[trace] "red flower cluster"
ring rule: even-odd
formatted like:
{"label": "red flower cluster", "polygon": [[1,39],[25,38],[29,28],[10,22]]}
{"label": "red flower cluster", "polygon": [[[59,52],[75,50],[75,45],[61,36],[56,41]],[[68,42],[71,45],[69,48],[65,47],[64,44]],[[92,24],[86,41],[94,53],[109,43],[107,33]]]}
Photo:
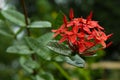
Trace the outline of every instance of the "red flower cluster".
{"label": "red flower cluster", "polygon": [[[82,55],[90,55],[95,54],[93,53],[97,51],[97,50],[105,48],[111,44],[113,42],[110,42],[110,43],[106,45],[105,41],[112,36],[112,34],[106,35],[104,32],[104,28],[99,25],[97,21],[95,21],[91,20],[92,16],[92,11],[90,14],[87,18],[88,19],[81,18],[83,17],[79,18],[74,18],[74,14],[72,8],[70,11],[70,16],[69,14],[70,20],[71,21],[67,21],[66,16],[64,16],[63,20],[64,22],[65,23],[61,25],[59,29],[55,30],[53,30],[51,31],[55,33],[54,36],[55,38],[58,34],[59,35],[62,37],[59,42],[61,43],[65,41],[66,41],[69,46],[73,51],[73,52],[77,52]],[[94,47],[98,45],[101,45],[101,47],[100,47],[95,50],[91,49]]]}

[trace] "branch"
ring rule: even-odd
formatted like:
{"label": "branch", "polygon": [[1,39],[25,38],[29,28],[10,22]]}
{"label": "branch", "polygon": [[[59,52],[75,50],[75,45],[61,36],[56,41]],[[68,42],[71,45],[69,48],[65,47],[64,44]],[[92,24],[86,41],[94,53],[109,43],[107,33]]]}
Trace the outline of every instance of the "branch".
{"label": "branch", "polygon": [[[20,0],[21,2],[21,3],[23,10],[25,19],[26,27],[27,34],[30,38],[31,35],[30,30],[27,26],[29,25],[27,12],[25,4],[25,0]],[[35,69],[33,69],[33,71],[32,75],[36,76],[35,75],[37,74],[37,70]],[[32,54],[31,56],[32,60],[36,60],[35,55],[36,54]]]}
{"label": "branch", "polygon": [[30,36],[30,30],[27,26],[29,25],[28,21],[28,17],[25,5],[25,1],[23,0],[21,0],[21,4],[23,9],[25,20],[26,25],[27,35]]}

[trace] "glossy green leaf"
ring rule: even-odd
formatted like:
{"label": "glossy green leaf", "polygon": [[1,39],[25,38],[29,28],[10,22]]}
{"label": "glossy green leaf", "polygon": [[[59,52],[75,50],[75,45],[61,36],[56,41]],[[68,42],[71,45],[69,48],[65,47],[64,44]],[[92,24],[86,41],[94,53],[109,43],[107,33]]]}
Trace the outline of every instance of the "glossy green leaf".
{"label": "glossy green leaf", "polygon": [[50,28],[51,27],[51,23],[47,21],[34,21],[36,22],[33,22],[27,26],[30,28]]}
{"label": "glossy green leaf", "polygon": [[52,50],[57,53],[65,56],[70,56],[72,52],[67,46],[61,43],[62,44],[57,43],[59,42],[54,40],[49,42],[47,47],[51,50]]}
{"label": "glossy green leaf", "polygon": [[30,50],[28,46],[24,45],[15,45],[8,47],[7,50],[8,53],[12,53],[23,54],[30,54],[34,53],[34,52]]}
{"label": "glossy green leaf", "polygon": [[77,67],[84,67],[85,66],[85,62],[80,56],[76,55],[75,56],[67,57],[65,57],[65,62],[67,62],[67,63]]}
{"label": "glossy green leaf", "polygon": [[50,51],[46,46],[42,45],[42,43],[37,41],[37,40],[27,37],[25,39],[31,49],[32,49],[42,58],[46,60],[51,60],[51,57],[52,55]]}
{"label": "glossy green leaf", "polygon": [[53,33],[51,32],[49,32],[41,36],[36,40],[40,42],[44,45],[46,45],[53,37]]}
{"label": "glossy green leaf", "polygon": [[5,18],[14,23],[20,26],[25,26],[26,25],[25,22],[24,15],[19,12],[15,10],[9,9],[5,10],[2,10],[1,12],[4,17]]}

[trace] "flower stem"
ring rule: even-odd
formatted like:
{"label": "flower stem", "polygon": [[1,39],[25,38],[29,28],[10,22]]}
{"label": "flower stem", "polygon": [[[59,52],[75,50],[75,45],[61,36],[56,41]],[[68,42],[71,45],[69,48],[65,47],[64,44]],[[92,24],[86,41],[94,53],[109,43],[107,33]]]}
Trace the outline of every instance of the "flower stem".
{"label": "flower stem", "polygon": [[54,65],[60,72],[67,80],[71,80],[70,76],[69,76],[64,69],[63,71],[63,67],[62,69],[56,62],[53,62]]}

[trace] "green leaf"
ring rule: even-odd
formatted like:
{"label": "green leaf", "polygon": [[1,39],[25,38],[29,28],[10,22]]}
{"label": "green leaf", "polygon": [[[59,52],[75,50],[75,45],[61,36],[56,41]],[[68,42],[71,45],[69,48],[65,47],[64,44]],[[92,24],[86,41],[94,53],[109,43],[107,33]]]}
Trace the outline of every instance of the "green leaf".
{"label": "green leaf", "polygon": [[44,45],[46,45],[53,37],[53,33],[51,32],[49,32],[41,36],[36,40],[40,42]]}
{"label": "green leaf", "polygon": [[49,42],[47,47],[51,50],[52,50],[57,53],[61,55],[68,56],[70,56],[72,52],[67,46],[61,43],[62,44],[57,43],[59,42],[54,40]]}
{"label": "green leaf", "polygon": [[40,70],[40,73],[36,75],[34,79],[32,80],[54,80],[54,78],[52,74],[48,72],[43,71],[41,72]]}
{"label": "green leaf", "polygon": [[30,28],[50,28],[51,27],[51,23],[47,21],[34,21],[36,22],[33,22],[27,26]]}
{"label": "green leaf", "polygon": [[34,80],[46,80],[44,79],[38,75],[36,75]]}
{"label": "green leaf", "polygon": [[57,28],[61,26],[63,23],[63,16],[64,14],[60,11],[58,14],[58,15],[53,24],[53,28]]}
{"label": "green leaf", "polygon": [[30,48],[34,50],[41,58],[47,60],[51,60],[51,56],[54,55],[50,53],[52,52],[45,46],[41,44],[43,43],[37,41],[37,40],[27,37],[25,39]]}
{"label": "green leaf", "polygon": [[20,63],[23,68],[30,73],[34,72],[33,71],[33,69],[36,69],[40,67],[40,66],[37,62],[32,60],[32,59],[25,57],[22,56],[20,59]]}
{"label": "green leaf", "polygon": [[31,51],[28,46],[24,45],[15,45],[8,47],[7,50],[8,53],[12,53],[23,54],[31,54],[35,52],[33,51]]}
{"label": "green leaf", "polygon": [[[11,30],[11,27],[9,27],[10,25],[7,23],[7,21],[0,20],[0,34],[7,37],[10,37],[13,38],[14,37],[13,31]],[[9,25],[9,26],[8,26]]]}
{"label": "green leaf", "polygon": [[80,56],[76,55],[75,56],[67,57],[65,57],[65,62],[67,62],[67,63],[77,67],[84,67],[85,66],[85,62]]}
{"label": "green leaf", "polygon": [[52,74],[47,72],[46,72],[40,76],[46,80],[54,80],[54,78]]}
{"label": "green leaf", "polygon": [[25,27],[20,27],[19,30],[15,33],[15,37],[16,36],[22,32],[24,29],[25,31]]}
{"label": "green leaf", "polygon": [[20,59],[20,63],[21,65],[27,72],[32,73],[33,72],[32,68],[30,68],[25,65],[26,61],[26,58],[25,57],[21,57]]}
{"label": "green leaf", "polygon": [[25,25],[25,20],[23,14],[22,14],[19,12],[15,10],[11,9],[6,9],[8,10],[2,10],[1,13],[4,17],[5,18],[14,23],[20,26],[25,26],[26,24]]}
{"label": "green leaf", "polygon": [[13,38],[13,34],[12,36],[11,34],[6,32],[7,31],[1,30],[0,29],[0,34],[4,36]]}
{"label": "green leaf", "polygon": [[52,58],[53,61],[60,62],[64,62],[64,57],[66,56],[57,55],[59,56],[54,56],[56,57]]}

